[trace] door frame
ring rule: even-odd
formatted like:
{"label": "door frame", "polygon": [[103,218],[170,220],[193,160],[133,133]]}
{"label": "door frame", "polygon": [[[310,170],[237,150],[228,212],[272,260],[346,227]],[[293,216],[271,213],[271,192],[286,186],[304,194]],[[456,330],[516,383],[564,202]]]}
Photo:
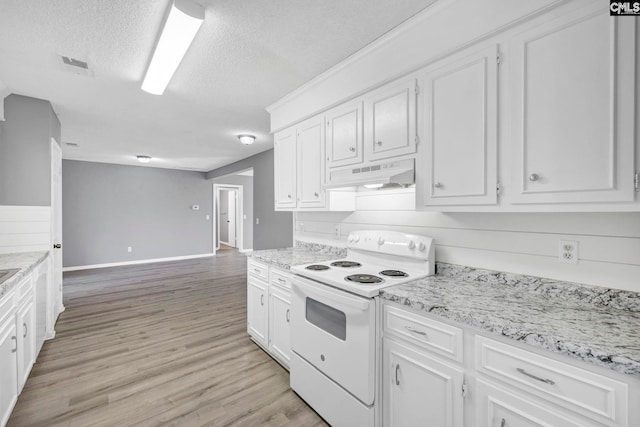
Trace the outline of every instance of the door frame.
{"label": "door frame", "polygon": [[236,234],[237,248],[241,253],[244,249],[243,240],[244,233],[243,226],[244,209],[243,204],[243,185],[229,184],[213,184],[213,228],[212,226],[213,232],[212,251],[214,255],[220,247],[220,243],[218,239],[220,232],[219,216],[217,211],[220,201],[220,190],[237,190],[236,207],[236,225],[237,223]]}
{"label": "door frame", "polygon": [[[51,259],[49,267],[48,296],[47,310],[48,312],[47,319],[52,319],[53,324],[60,314],[65,310],[63,299],[62,254],[63,248],[58,249],[54,249],[54,244],[62,244],[62,170],[62,149],[54,137],[50,138],[50,198],[50,241]],[[58,168],[60,169],[59,184],[60,188],[56,188],[54,177]],[[47,331],[53,331],[53,325],[47,325]],[[56,234],[58,234],[60,241],[56,241]],[[60,190],[60,194],[56,193]]]}

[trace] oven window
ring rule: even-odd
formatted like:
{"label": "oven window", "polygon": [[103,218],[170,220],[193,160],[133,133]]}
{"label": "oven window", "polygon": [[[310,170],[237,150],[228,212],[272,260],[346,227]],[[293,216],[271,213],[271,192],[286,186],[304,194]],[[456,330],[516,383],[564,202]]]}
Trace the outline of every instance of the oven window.
{"label": "oven window", "polygon": [[334,308],[308,297],[306,299],[306,320],[321,329],[341,340],[346,341],[346,314]]}

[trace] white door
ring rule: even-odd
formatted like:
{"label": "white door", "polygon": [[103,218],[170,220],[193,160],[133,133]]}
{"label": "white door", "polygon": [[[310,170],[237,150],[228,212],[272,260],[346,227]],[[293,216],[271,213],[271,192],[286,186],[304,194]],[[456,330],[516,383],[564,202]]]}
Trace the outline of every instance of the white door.
{"label": "white door", "polygon": [[326,137],[325,148],[327,164],[327,168],[332,168],[341,166],[357,164],[363,162],[363,104],[361,100],[357,100],[335,108],[325,113],[326,121]]}
{"label": "white door", "polygon": [[426,112],[426,153],[426,173],[424,185],[424,205],[434,205],[496,204],[497,199],[496,191],[497,177],[497,100],[498,94],[497,57],[498,51],[496,45],[464,57],[444,60],[427,73],[424,80]]}
{"label": "white door", "polygon": [[0,326],[0,418],[0,425],[5,425],[17,400],[18,393],[17,382],[17,338],[15,318],[11,317]]}
{"label": "white door", "polygon": [[250,276],[247,282],[247,316],[248,332],[255,340],[266,348],[268,348],[268,285],[260,280]]}
{"label": "white door", "polygon": [[269,291],[269,320],[270,324],[269,337],[269,350],[288,367],[290,363],[290,322],[291,318],[290,307],[290,296],[289,292],[270,286]]}
{"label": "white door", "polygon": [[325,131],[324,118],[321,116],[306,121],[297,126],[297,179],[298,187],[297,191],[298,199],[297,204],[299,208],[317,208],[325,206],[325,193],[322,189],[324,165],[324,141]]}
{"label": "white door", "polygon": [[296,189],[297,170],[296,167],[297,158],[296,153],[296,135],[294,127],[274,134],[274,178],[275,210],[290,210],[296,207],[297,200]]}
{"label": "white door", "polygon": [[417,133],[416,120],[416,93],[418,88],[416,79],[411,78],[382,87],[365,98],[364,107],[365,129],[364,133],[365,157],[369,160],[377,160],[402,155],[415,153]]}
{"label": "white door", "polygon": [[227,220],[228,238],[228,242],[229,246],[233,247],[237,247],[237,199],[237,191],[233,190],[227,191],[228,203],[228,213]]}
{"label": "white door", "polygon": [[613,18],[603,11],[601,3],[595,3],[520,34],[511,40],[509,59],[511,104],[509,109],[512,129],[511,141],[516,149],[511,163],[514,165],[514,203],[608,202],[633,200],[634,150],[635,19]]}
{"label": "white door", "polygon": [[64,309],[63,300],[62,247],[62,155],[60,147],[53,138],[51,144],[51,232],[52,250],[51,254],[52,258],[51,267],[52,271],[51,280],[51,301],[54,320]]}
{"label": "white door", "polygon": [[393,427],[435,426],[442,427],[463,427],[463,398],[462,394],[463,372],[461,368],[454,367],[427,356],[391,340],[384,338],[383,343],[383,406],[384,426]]}

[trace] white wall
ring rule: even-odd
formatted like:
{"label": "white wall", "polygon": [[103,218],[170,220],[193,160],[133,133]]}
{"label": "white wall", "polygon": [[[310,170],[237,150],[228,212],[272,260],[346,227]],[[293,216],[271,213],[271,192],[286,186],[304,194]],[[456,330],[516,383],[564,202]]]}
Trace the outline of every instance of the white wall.
{"label": "white wall", "polygon": [[[294,218],[296,239],[343,245],[349,233],[355,230],[374,229],[401,231],[430,236],[435,239],[437,261],[549,278],[640,292],[640,213],[442,213],[413,211],[413,191],[360,192],[357,199],[357,211],[352,213],[316,212],[297,212]],[[579,241],[579,264],[567,264],[558,262],[558,243],[560,239]]]}
{"label": "white wall", "polygon": [[46,251],[50,249],[50,207],[30,206],[0,206],[0,254],[9,253],[39,251]]}

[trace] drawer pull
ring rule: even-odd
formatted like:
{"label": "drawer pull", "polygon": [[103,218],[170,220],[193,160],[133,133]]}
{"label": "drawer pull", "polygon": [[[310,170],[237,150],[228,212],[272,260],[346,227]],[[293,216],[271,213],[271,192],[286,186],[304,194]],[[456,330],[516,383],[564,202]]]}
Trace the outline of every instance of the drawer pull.
{"label": "drawer pull", "polygon": [[399,376],[398,377],[399,371],[399,365],[398,363],[395,367],[395,383],[398,387],[400,385]]}
{"label": "drawer pull", "polygon": [[286,314],[286,320],[288,324],[290,321],[290,309],[287,309]]}
{"label": "drawer pull", "polygon": [[17,346],[18,348],[17,342],[17,338],[16,336],[12,336],[11,338],[14,342],[15,340],[15,346],[11,351],[12,353],[16,353],[17,351]]}
{"label": "drawer pull", "polygon": [[283,283],[283,284],[286,283],[286,280],[285,280],[281,278],[277,278],[278,282]]}
{"label": "drawer pull", "polygon": [[502,418],[501,422],[500,427],[506,427],[506,419],[504,418]]}
{"label": "drawer pull", "polygon": [[264,306],[264,294],[261,294],[260,302],[261,306]]}
{"label": "drawer pull", "polygon": [[27,336],[28,330],[26,322],[24,322],[23,325],[24,330],[23,337],[24,338],[28,337]]}
{"label": "drawer pull", "polygon": [[555,382],[549,379],[542,378],[527,372],[523,369],[521,368],[517,368],[517,371],[522,374],[529,377],[539,381],[542,382],[546,383],[550,385],[554,385],[556,383]]}
{"label": "drawer pull", "polygon": [[405,329],[410,332],[416,334],[426,337],[427,337],[427,333],[423,331],[417,330],[413,328],[410,326],[405,326]]}
{"label": "drawer pull", "polygon": [[252,270],[256,273],[260,274],[261,272],[262,271],[256,268],[255,268]]}

